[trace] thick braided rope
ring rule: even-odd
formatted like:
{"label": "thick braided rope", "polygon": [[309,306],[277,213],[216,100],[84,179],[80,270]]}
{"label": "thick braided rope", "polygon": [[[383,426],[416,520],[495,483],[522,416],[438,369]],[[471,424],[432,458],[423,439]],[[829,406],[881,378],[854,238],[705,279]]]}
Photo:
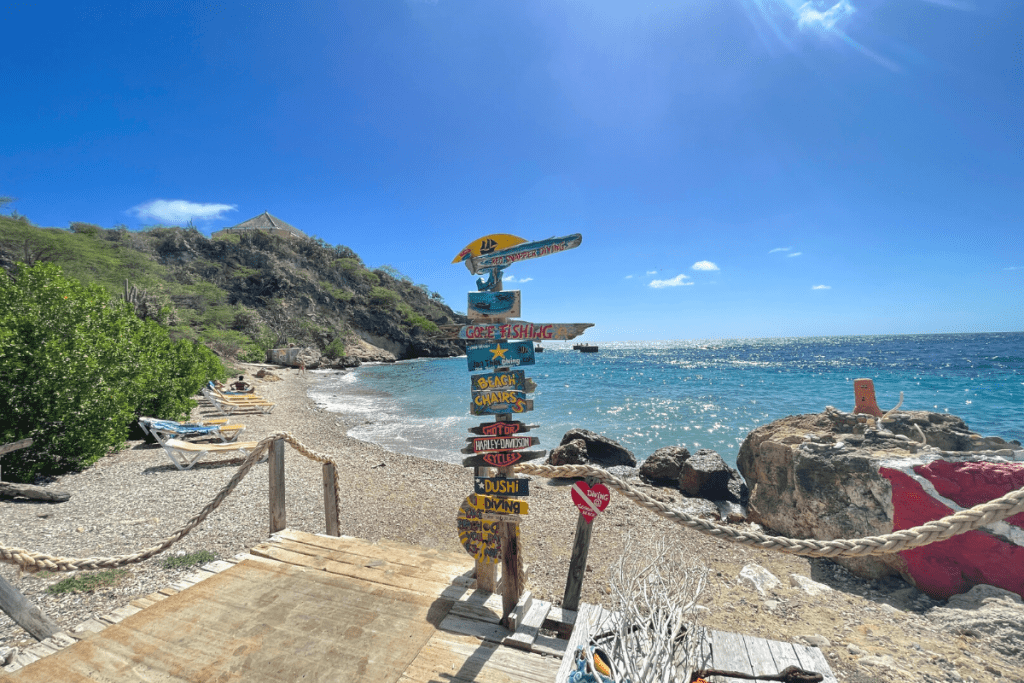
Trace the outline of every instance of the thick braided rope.
{"label": "thick braided rope", "polygon": [[1009,493],[997,499],[916,527],[883,535],[850,540],[837,540],[795,539],[739,530],[729,526],[707,521],[668,506],[637,490],[621,479],[602,469],[586,465],[556,466],[522,463],[514,466],[515,471],[525,474],[553,478],[599,478],[638,504],[661,516],[704,534],[739,544],[804,556],[823,557],[880,555],[928,545],[1004,519],[1024,511],[1024,488]]}
{"label": "thick braided rope", "polygon": [[275,440],[282,439],[293,446],[303,456],[319,462],[335,464],[334,473],[335,496],[339,494],[339,484],[338,469],[332,458],[310,450],[289,433],[277,432],[266,437],[244,458],[237,471],[212,501],[182,527],[153,547],[132,554],[110,557],[69,558],[39,553],[0,544],[0,562],[19,566],[22,570],[32,573],[44,570],[59,572],[116,568],[141,562],[163,552],[187,535],[223,503]]}

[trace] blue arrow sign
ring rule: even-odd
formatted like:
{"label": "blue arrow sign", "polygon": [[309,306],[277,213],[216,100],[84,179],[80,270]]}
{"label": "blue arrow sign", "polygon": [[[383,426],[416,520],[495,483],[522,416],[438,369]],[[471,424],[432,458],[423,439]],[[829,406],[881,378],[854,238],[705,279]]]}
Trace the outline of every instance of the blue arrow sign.
{"label": "blue arrow sign", "polygon": [[467,344],[467,364],[470,371],[482,371],[500,368],[509,368],[535,364],[534,345],[532,341],[500,341],[492,343]]}

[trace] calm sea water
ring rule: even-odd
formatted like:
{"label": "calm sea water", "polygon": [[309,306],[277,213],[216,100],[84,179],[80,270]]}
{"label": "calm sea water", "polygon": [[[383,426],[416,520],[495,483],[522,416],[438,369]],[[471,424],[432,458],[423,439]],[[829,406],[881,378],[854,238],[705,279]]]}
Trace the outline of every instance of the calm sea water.
{"label": "calm sea water", "polygon": [[[696,342],[601,342],[599,354],[584,354],[571,350],[571,343],[549,344],[525,374],[536,381],[535,410],[525,415],[526,422],[540,425],[541,448],[553,449],[568,429],[581,426],[621,442],[642,460],[663,446],[684,445],[691,450],[711,447],[733,466],[741,443],[752,429],[787,415],[822,411],[826,405],[852,411],[854,400],[852,381],[863,376],[874,380],[879,405],[884,411],[894,406],[904,392],[903,409],[948,412],[962,417],[974,432],[1024,441],[1024,333],[999,333],[704,341]],[[464,357],[366,366],[344,375],[326,375],[310,390],[310,396],[326,408],[361,421],[349,434],[400,453],[459,463],[469,427],[492,419],[469,416],[469,374]]]}

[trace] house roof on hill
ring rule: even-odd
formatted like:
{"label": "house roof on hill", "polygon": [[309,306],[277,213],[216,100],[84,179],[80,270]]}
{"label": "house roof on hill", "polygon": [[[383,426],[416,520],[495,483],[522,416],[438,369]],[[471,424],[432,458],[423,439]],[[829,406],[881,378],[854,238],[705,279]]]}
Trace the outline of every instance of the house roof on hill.
{"label": "house roof on hill", "polygon": [[304,233],[293,226],[282,220],[269,214],[269,211],[264,213],[229,228],[231,230],[268,229],[286,231],[296,236],[307,237]]}

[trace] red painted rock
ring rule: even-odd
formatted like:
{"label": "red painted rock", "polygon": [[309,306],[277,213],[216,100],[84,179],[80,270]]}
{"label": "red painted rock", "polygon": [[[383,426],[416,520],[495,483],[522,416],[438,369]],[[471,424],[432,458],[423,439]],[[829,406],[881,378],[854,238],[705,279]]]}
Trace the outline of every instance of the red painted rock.
{"label": "red painted rock", "polygon": [[573,485],[571,495],[574,503],[588,523],[592,522],[598,513],[607,507],[610,501],[610,493],[607,487],[600,483],[590,486],[584,481],[578,481]]}
{"label": "red painted rock", "polygon": [[[787,417],[753,431],[742,444],[737,463],[750,488],[749,518],[784,536],[825,540],[856,539],[914,527],[997,498],[1024,487],[1024,450],[1019,442],[981,436],[969,431],[958,417],[914,411],[895,412],[881,430],[859,421],[856,415],[830,409],[822,414]],[[1007,519],[929,546],[878,556],[832,558],[858,576],[872,579],[898,573],[934,598],[944,599],[983,583],[1024,595],[1024,512]],[[955,444],[956,452],[944,449]]]}

